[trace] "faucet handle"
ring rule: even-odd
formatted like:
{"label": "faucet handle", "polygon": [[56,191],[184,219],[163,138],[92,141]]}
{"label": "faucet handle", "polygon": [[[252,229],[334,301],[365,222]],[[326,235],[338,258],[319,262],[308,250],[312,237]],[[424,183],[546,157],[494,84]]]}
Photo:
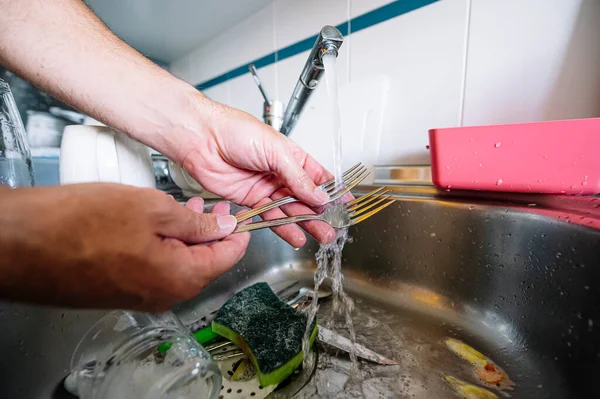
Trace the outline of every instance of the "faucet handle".
{"label": "faucet handle", "polygon": [[249,70],[262,95],[264,99],[263,110],[263,119],[265,123],[271,126],[275,129],[279,131],[283,122],[283,118],[284,106],[282,102],[277,100],[273,101],[270,100],[269,97],[264,89],[260,80],[257,74],[255,66],[252,64],[249,65]]}
{"label": "faucet handle", "polygon": [[249,70],[262,95],[264,99],[266,104],[270,104],[271,102],[264,88],[263,87],[261,82],[257,74],[257,71],[253,63],[249,65]]}

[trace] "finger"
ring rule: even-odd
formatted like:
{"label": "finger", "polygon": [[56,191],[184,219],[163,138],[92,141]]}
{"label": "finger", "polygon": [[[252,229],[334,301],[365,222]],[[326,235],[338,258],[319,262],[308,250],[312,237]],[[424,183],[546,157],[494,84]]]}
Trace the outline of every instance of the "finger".
{"label": "finger", "polygon": [[306,172],[312,179],[315,183],[319,185],[334,178],[334,175],[326,169],[311,156],[307,153],[304,162],[303,167]]}
{"label": "finger", "polygon": [[263,199],[268,197],[283,186],[282,181],[276,175],[272,174],[264,174],[261,179],[253,183],[246,196],[239,204],[252,207],[259,201]]}
{"label": "finger", "polygon": [[[305,231],[316,239],[319,243],[329,243],[333,241],[335,237],[335,229],[325,222],[316,221],[300,222],[299,224]],[[293,216],[309,214],[315,214],[314,210],[301,203],[298,202],[286,205],[281,207],[281,211],[288,216]],[[272,199],[275,200],[289,195],[289,191],[286,189],[282,189],[273,194]]]}
{"label": "finger", "polygon": [[[311,156],[307,154],[307,156],[304,164],[304,168],[309,176],[311,177],[316,184],[320,185],[334,178],[333,174],[328,171],[321,165]],[[342,202],[346,202],[350,201],[354,199],[354,196],[350,193],[346,193],[342,198]]]}
{"label": "finger", "polygon": [[[305,245],[306,241],[306,236],[298,226],[294,224],[289,224],[275,227],[271,229],[274,232],[284,240],[294,247],[299,248]],[[287,216],[281,209],[276,208],[261,214],[262,220],[270,220],[278,218],[282,218]],[[268,197],[257,203],[256,206],[261,206],[271,201]]]}
{"label": "finger", "polygon": [[[181,240],[187,243],[196,243],[209,242],[221,239],[232,233],[236,226],[237,222],[233,215],[212,213],[208,214],[202,214],[175,203],[175,206],[170,207],[165,215],[160,219],[157,233],[165,237],[174,238]],[[191,206],[197,206],[196,200]]]}
{"label": "finger", "polygon": [[187,207],[192,210],[198,213],[203,213],[204,211],[204,199],[200,197],[193,197],[187,201],[186,206]]}
{"label": "finger", "polygon": [[206,280],[205,284],[215,279],[228,270],[234,265],[241,260],[248,246],[250,237],[250,233],[236,233],[230,235],[221,241],[206,245],[200,244],[189,247],[196,262],[197,274]]}
{"label": "finger", "polygon": [[[320,205],[325,204],[330,197],[326,193],[316,186],[313,180],[303,168],[297,157],[306,159],[306,154],[298,147],[295,148],[287,142],[290,140],[285,137],[279,140],[275,140],[273,144],[275,148],[269,154],[270,158],[269,161],[271,169],[276,173],[283,182],[294,194],[299,199],[311,205]],[[300,156],[297,152],[301,152]]]}
{"label": "finger", "polygon": [[349,192],[345,194],[340,199],[342,203],[346,203],[350,201],[355,199],[355,198],[351,192]]}
{"label": "finger", "polygon": [[212,215],[213,214],[230,215],[230,206],[229,202],[223,201],[216,203],[213,207],[211,211]]}

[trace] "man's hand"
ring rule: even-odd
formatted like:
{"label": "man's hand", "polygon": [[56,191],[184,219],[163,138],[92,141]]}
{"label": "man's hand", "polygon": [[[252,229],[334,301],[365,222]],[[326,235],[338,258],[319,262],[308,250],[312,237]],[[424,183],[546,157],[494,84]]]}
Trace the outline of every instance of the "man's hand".
{"label": "man's hand", "polygon": [[[307,204],[317,207],[327,201],[328,196],[314,185],[330,180],[333,176],[309,155],[288,138],[247,113],[210,101],[196,92],[190,102],[198,109],[190,114],[197,115],[198,121],[196,127],[179,133],[171,139],[173,143],[179,143],[171,154],[171,158],[178,162],[206,189],[236,203],[250,207],[256,207],[287,195],[294,195]],[[335,236],[334,229],[322,222],[305,222],[300,225],[320,242],[330,242]],[[305,244],[306,239],[304,233],[296,225],[283,225],[273,230],[295,247],[299,247]],[[266,213],[263,218],[268,219],[303,214],[314,213],[310,208],[300,203],[294,203]]]}
{"label": "man's hand", "polygon": [[206,285],[241,259],[249,242],[249,233],[229,234],[235,229],[235,218],[229,214],[229,206],[226,202],[215,205],[211,214],[202,214],[203,202],[199,197],[190,201],[187,208],[179,204],[171,197],[157,190],[136,188],[113,184],[84,184],[59,187],[9,190],[0,188],[0,254],[0,292],[4,298],[78,307],[110,308],[115,307],[152,311],[167,310],[177,302],[193,297]]}
{"label": "man's hand", "polygon": [[[44,0],[0,1],[0,63],[68,104],[150,146],[180,164],[207,189],[239,204],[255,207],[291,193],[310,205],[321,205],[327,197],[315,190],[316,186],[331,178],[331,174],[292,141],[246,113],[210,101],[194,88],[155,65],[119,39],[93,14],[81,0]],[[307,222],[301,226],[322,242],[332,241],[335,230],[321,222]],[[275,231],[294,246],[302,246],[307,239],[296,225],[278,226]],[[266,219],[311,212],[310,208],[297,203],[264,214]]]}

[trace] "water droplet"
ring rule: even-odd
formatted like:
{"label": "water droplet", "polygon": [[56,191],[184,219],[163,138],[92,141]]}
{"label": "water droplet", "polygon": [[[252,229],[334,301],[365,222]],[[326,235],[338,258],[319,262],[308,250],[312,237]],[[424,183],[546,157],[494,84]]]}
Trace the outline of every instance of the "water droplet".
{"label": "water droplet", "polygon": [[450,169],[450,166],[448,166],[444,167],[448,170]]}
{"label": "water droplet", "polygon": [[452,186],[451,185],[447,185],[446,187],[448,190],[451,189]]}
{"label": "water droplet", "polygon": [[477,166],[482,167],[482,164],[481,163]]}
{"label": "water droplet", "polygon": [[498,179],[496,183],[497,186],[500,186],[503,182],[503,180],[502,179]]}
{"label": "water droplet", "polygon": [[583,185],[581,186],[586,186],[588,183],[588,176],[586,175],[584,175],[583,180],[581,184]]}
{"label": "water droplet", "polygon": [[559,252],[557,253],[556,254],[556,258],[559,258],[563,255]]}
{"label": "water droplet", "polygon": [[497,148],[498,148],[502,145],[500,144],[502,143],[499,142],[495,143],[494,147]]}
{"label": "water droplet", "polygon": [[571,189],[575,189],[576,187],[576,185],[571,185],[570,187]]}

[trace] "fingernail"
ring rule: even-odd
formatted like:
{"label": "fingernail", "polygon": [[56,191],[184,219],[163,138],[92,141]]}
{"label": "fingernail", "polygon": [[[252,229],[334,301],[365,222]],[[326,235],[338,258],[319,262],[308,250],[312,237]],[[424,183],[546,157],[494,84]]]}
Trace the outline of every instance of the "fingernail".
{"label": "fingernail", "polygon": [[231,215],[218,215],[217,218],[217,222],[218,226],[221,231],[228,231],[232,229],[236,226],[237,222],[235,216]]}
{"label": "fingernail", "polygon": [[329,199],[329,195],[324,191],[321,188],[317,187],[314,191],[314,197],[319,203],[320,204],[325,204]]}
{"label": "fingernail", "polygon": [[330,230],[326,235],[327,244],[328,243],[332,243],[336,236],[336,231],[334,230]]}

